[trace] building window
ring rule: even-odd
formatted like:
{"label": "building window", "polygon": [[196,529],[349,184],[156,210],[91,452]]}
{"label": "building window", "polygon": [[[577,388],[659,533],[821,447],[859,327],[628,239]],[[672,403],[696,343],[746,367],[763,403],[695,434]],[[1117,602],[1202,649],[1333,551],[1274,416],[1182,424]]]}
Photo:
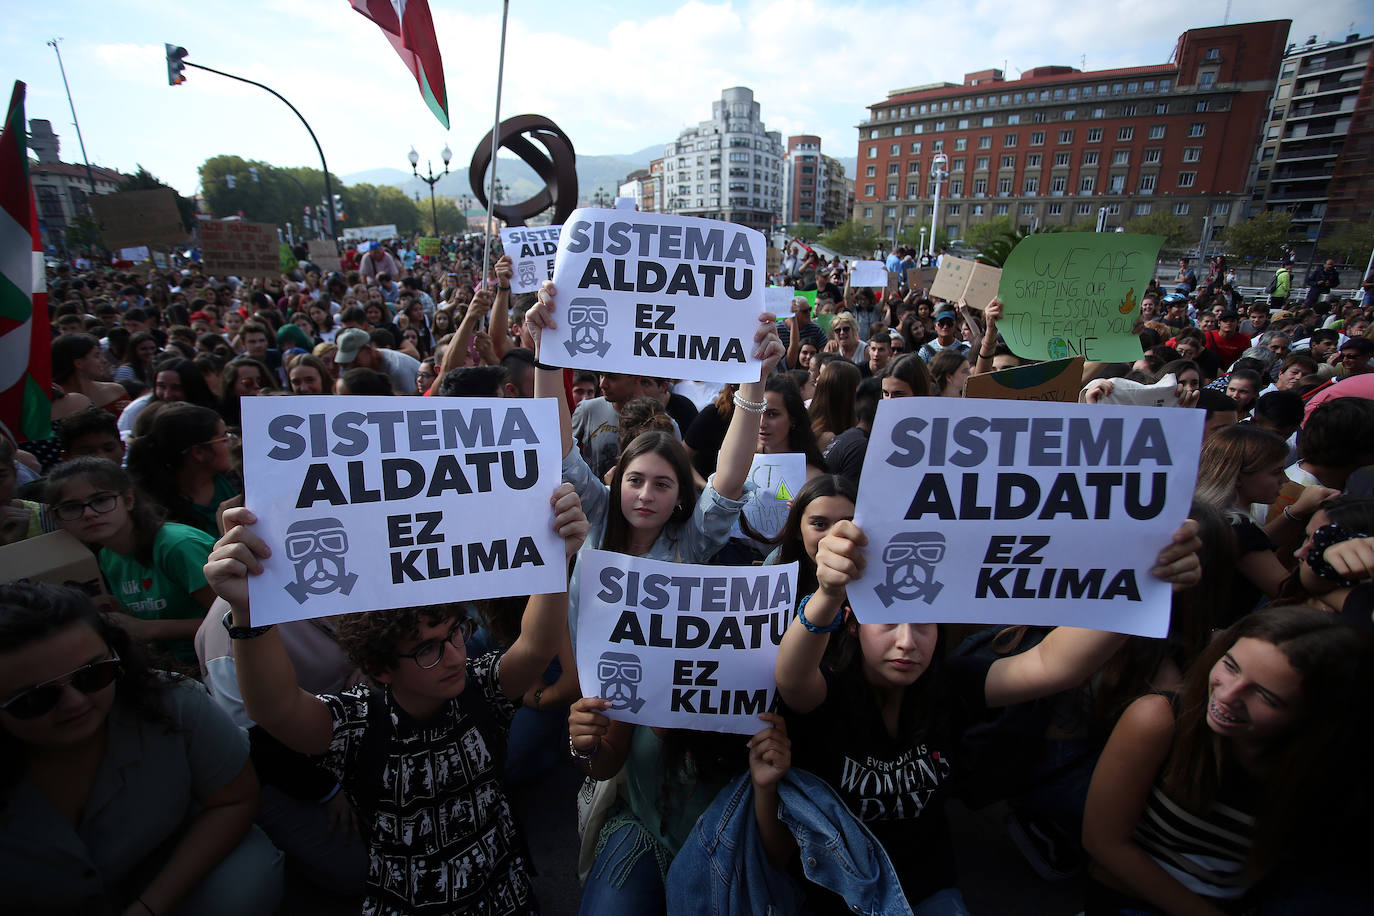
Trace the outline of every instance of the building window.
{"label": "building window", "polygon": [[998,193],[1001,195],[1010,195],[1012,188],[1012,178],[1001,178],[998,182]]}
{"label": "building window", "polygon": [[871,184],[867,184],[863,187],[865,188],[864,193],[864,197],[871,197],[875,196],[875,185]]}
{"label": "building window", "polygon": [[920,162],[917,160],[910,160],[908,164],[908,169],[909,173],[919,173],[920,169]]}
{"label": "building window", "polygon": [[1065,167],[1070,165],[1070,158],[1071,154],[1067,152],[1055,153],[1053,165],[1056,167]]}
{"label": "building window", "polygon": [[1071,130],[1059,130],[1058,143],[1061,144],[1069,144],[1073,142],[1074,131],[1070,129]]}
{"label": "building window", "polygon": [[1186,163],[1192,163],[1201,161],[1201,147],[1186,147],[1183,151],[1182,161]]}
{"label": "building window", "polygon": [[910,152],[913,154],[920,154],[922,151],[922,143],[919,141],[915,141],[910,144]]}
{"label": "building window", "polygon": [[974,204],[971,208],[971,215],[976,216],[982,216],[984,213],[984,205],[980,204]]}
{"label": "building window", "polygon": [[994,123],[994,118],[991,116],[985,116],[982,118],[981,125],[983,127],[992,127]]}
{"label": "building window", "polygon": [[983,178],[979,178],[974,180],[973,190],[975,195],[985,195],[987,191],[987,179]]}
{"label": "building window", "polygon": [[1167,102],[1159,102],[1154,105],[1154,115],[1167,115],[1169,107]]}
{"label": "building window", "polygon": [[1038,194],[1039,190],[1039,177],[1026,177],[1023,182],[1023,194],[1032,195]]}
{"label": "building window", "polygon": [[1209,100],[1203,99],[1195,101],[1195,112],[1205,112],[1209,110]]}
{"label": "building window", "polygon": [[992,137],[984,135],[979,137],[978,142],[978,149],[990,149],[992,144]]}
{"label": "building window", "polygon": [[[878,154],[877,148],[870,146],[867,150],[867,158],[876,159]],[[731,154],[732,162],[734,159],[736,154]]]}
{"label": "building window", "polygon": [[1212,71],[1204,71],[1199,74],[1199,89],[1211,89],[1215,83],[1216,74]]}
{"label": "building window", "polygon": [[990,157],[982,156],[975,159],[975,168],[978,170],[987,170],[990,165]]}
{"label": "building window", "polygon": [[1192,171],[1186,171],[1178,173],[1178,188],[1190,188],[1194,186],[1196,179],[1196,172]]}
{"label": "building window", "polygon": [[1085,203],[1077,203],[1075,209],[1076,215],[1081,216],[1089,215],[1091,212],[1091,204]]}
{"label": "building window", "polygon": [[1133,139],[1134,133],[1134,126],[1124,126],[1119,128],[1118,133],[1118,141],[1129,141]]}
{"label": "building window", "polygon": [[1067,185],[1067,176],[1056,176],[1051,179],[1051,183],[1050,187],[1051,193],[1058,194],[1062,194],[1066,191]]}
{"label": "building window", "polygon": [[896,199],[898,195],[897,191],[898,187],[898,183],[894,182],[889,182],[886,187],[887,192],[886,199]]}
{"label": "building window", "polygon": [[950,180],[949,193],[951,197],[960,197],[963,193],[963,180]]}
{"label": "building window", "polygon": [[1018,125],[1020,122],[1020,114],[1009,114],[1007,117],[1007,125]]}
{"label": "building window", "polygon": [[890,145],[890,155],[895,156],[899,155],[901,148],[901,144],[895,143]]}
{"label": "building window", "polygon": [[1161,162],[1161,150],[1158,148],[1151,148],[1144,151],[1143,162],[1148,164]]}
{"label": "building window", "polygon": [[1148,139],[1153,140],[1160,140],[1164,139],[1166,129],[1166,125],[1152,125],[1149,130]]}
{"label": "building window", "polygon": [[1137,116],[1138,110],[1138,106],[1134,104],[1122,105],[1120,116],[1123,117],[1133,117]]}
{"label": "building window", "polygon": [[1103,132],[1101,128],[1090,128],[1087,133],[1086,142],[1093,143],[1102,141]]}
{"label": "building window", "polygon": [[1067,109],[1062,112],[1062,120],[1071,121],[1076,118],[1076,109]]}
{"label": "building window", "polygon": [[934,124],[934,131],[938,133],[944,131],[946,127],[946,122],[942,121],[936,121]]}
{"label": "building window", "polygon": [[969,119],[958,119],[956,123],[956,129],[965,130],[969,128],[970,124]]}
{"label": "building window", "polygon": [[886,217],[891,218],[896,218],[896,207],[887,207],[884,212]]}
{"label": "building window", "polygon": [[898,125],[893,128],[893,136],[901,136],[903,132],[902,126]]}
{"label": "building window", "polygon": [[996,204],[994,207],[994,215],[999,216],[1007,215],[1009,211],[1009,204]]}
{"label": "building window", "polygon": [[1120,203],[1111,203],[1106,206],[1106,209],[1109,215],[1118,215],[1120,212]]}
{"label": "building window", "polygon": [[1204,59],[1208,61],[1220,61],[1220,48],[1211,48],[1207,50]]}
{"label": "building window", "polygon": [[1191,137],[1201,137],[1206,135],[1206,122],[1193,122],[1190,124],[1188,136]]}
{"label": "building window", "polygon": [[944,148],[944,143],[943,139],[938,139],[933,142],[932,147],[934,152],[938,153],[943,152]]}
{"label": "building window", "polygon": [[1014,168],[1016,159],[1015,155],[1004,155],[1001,159],[1001,168]]}
{"label": "building window", "polygon": [[1012,133],[1004,134],[1004,148],[1013,148],[1017,146],[1018,138],[1016,134]]}
{"label": "building window", "polygon": [[1062,216],[1063,208],[1062,204],[1057,202],[1048,204],[1047,212],[1049,216]]}
{"label": "building window", "polygon": [[961,137],[954,139],[954,151],[964,151],[967,147],[967,142],[966,138]]}
{"label": "building window", "polygon": [[956,172],[964,172],[966,160],[961,157],[951,160],[951,171]]}
{"label": "building window", "polygon": [[1099,161],[1099,153],[1096,151],[1085,151],[1083,155],[1083,165],[1097,165]]}
{"label": "building window", "polygon": [[[863,214],[864,218],[871,219],[873,215],[873,207],[863,207]],[[698,201],[698,205],[700,205],[700,201]]]}
{"label": "building window", "polygon": [[1152,174],[1144,174],[1140,176],[1138,188],[1140,193],[1152,193],[1156,185],[1156,175]]}
{"label": "building window", "polygon": [[1042,158],[1041,154],[1029,154],[1027,158],[1027,168],[1039,168],[1042,163]]}
{"label": "building window", "polygon": [[1080,178],[1079,194],[1092,194],[1095,188],[1095,178],[1092,176],[1084,176]]}
{"label": "building window", "polygon": [[1119,194],[1124,192],[1125,180],[1125,175],[1111,175],[1109,179],[1109,193]]}
{"label": "building window", "polygon": [[1046,112],[1038,111],[1032,114],[1032,123],[1044,123],[1046,120]]}
{"label": "building window", "polygon": [[1091,117],[1095,119],[1099,119],[1105,117],[1105,108],[1099,107],[1092,109]]}
{"label": "building window", "polygon": [[888,175],[895,175],[899,173],[900,163],[896,162],[890,162],[888,168]]}
{"label": "building window", "polygon": [[871,165],[866,167],[866,177],[871,178],[876,177],[876,166]]}
{"label": "building window", "polygon": [[1032,131],[1029,140],[1030,145],[1035,146],[1043,145],[1045,141],[1045,135],[1044,131]]}
{"label": "building window", "polygon": [[1173,208],[1173,212],[1175,215],[1184,216],[1188,215],[1190,210],[1190,204],[1186,202],[1175,203]]}
{"label": "building window", "polygon": [[1117,150],[1113,152],[1113,165],[1129,165],[1130,150]]}
{"label": "building window", "polygon": [[961,209],[961,204],[950,204],[947,208],[947,215],[952,216],[956,216],[960,215]]}
{"label": "building window", "polygon": [[[1228,214],[1230,210],[1230,203],[1225,201],[1212,203],[1211,214],[1214,216],[1223,216]],[[1314,211],[1314,215],[1318,215]]]}

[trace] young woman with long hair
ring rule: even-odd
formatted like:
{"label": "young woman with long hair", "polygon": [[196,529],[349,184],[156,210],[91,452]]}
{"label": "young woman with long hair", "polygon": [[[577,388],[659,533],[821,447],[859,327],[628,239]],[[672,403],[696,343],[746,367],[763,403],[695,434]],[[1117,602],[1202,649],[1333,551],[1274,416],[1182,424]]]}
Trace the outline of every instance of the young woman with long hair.
{"label": "young woman with long hair", "polygon": [[99,549],[98,563],[123,614],[117,617],[121,625],[139,639],[156,642],[183,662],[195,663],[192,640],[214,598],[202,570],[215,539],[196,528],[164,520],[152,502],[136,495],[131,476],[109,460],[80,457],[57,467],[48,479],[46,494],[61,527],[88,545]]}
{"label": "young woman with long hair", "polygon": [[[765,383],[765,410],[760,420],[757,449],[759,454],[782,453],[796,453],[805,456],[808,479],[823,473],[826,467],[820,446],[813,431],[812,416],[806,410],[800,390],[792,380],[785,376],[773,376]],[[847,364],[842,360],[831,360],[842,370]]]}
{"label": "young woman with long hair", "polygon": [[266,390],[276,390],[278,386],[273,372],[263,363],[250,357],[237,357],[224,368],[221,379],[221,394],[218,409],[227,424],[234,429],[241,427],[241,409],[240,400],[244,397],[256,396],[260,392]]}
{"label": "young woman with long hair", "polygon": [[829,360],[822,366],[817,379],[815,393],[809,409],[810,425],[819,449],[823,453],[835,437],[856,425],[855,397],[862,375],[857,366],[848,360]]}
{"label": "young woman with long hair", "polygon": [[170,520],[197,528],[214,538],[218,536],[217,512],[220,505],[239,496],[234,451],[239,439],[229,432],[224,421],[213,410],[189,404],[170,404],[158,411],[141,435],[135,436],[129,443],[127,464],[137,486],[160,505]]}
{"label": "young woman with long hair", "polygon": [[883,398],[906,397],[922,397],[931,395],[934,389],[930,374],[923,360],[916,353],[908,353],[894,359],[880,374]]}
{"label": "young woman with long hair", "polygon": [[[1312,882],[1316,867],[1347,879],[1364,876],[1370,796],[1365,770],[1372,741],[1366,717],[1358,714],[1374,690],[1374,657],[1368,637],[1326,612],[1300,607],[1273,607],[1247,615],[1218,636],[1192,666],[1178,695],[1149,694],[1131,704],[1117,725],[1097,765],[1087,799],[1083,841],[1095,864],[1086,898],[1086,914],[1193,914],[1207,916],[1241,912],[1268,893],[1247,900],[1261,879],[1287,863]],[[1367,891],[1358,899],[1327,907],[1314,904],[1307,912],[1367,912],[1372,900]]]}
{"label": "young woman with long hair", "polygon": [[933,356],[928,365],[932,393],[941,397],[963,397],[966,384],[972,372],[972,368],[966,356],[957,350],[951,349],[941,351]]}
{"label": "young woman with long hair", "polygon": [[259,785],[249,761],[249,739],[196,682],[151,669],[136,641],[78,590],[24,582],[0,585],[0,807],[7,827],[0,835],[0,890],[7,910],[30,913],[195,913],[210,916],[274,912],[282,893],[284,858],[253,824]]}
{"label": "young woman with long hair", "polygon": [[130,402],[129,394],[121,385],[109,380],[110,368],[96,338],[88,334],[63,334],[51,343],[52,380],[66,392],[87,396],[95,407],[106,410],[117,417]]}

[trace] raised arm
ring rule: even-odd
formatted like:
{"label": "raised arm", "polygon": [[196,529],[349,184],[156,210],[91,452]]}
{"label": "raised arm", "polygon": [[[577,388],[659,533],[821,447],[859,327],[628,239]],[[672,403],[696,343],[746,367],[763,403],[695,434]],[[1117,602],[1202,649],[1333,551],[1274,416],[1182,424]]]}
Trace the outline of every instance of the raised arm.
{"label": "raised arm", "polygon": [[571,452],[574,446],[571,422],[571,414],[561,368],[544,367],[540,359],[542,330],[556,327],[554,298],[556,290],[552,282],[546,281],[538,294],[538,303],[526,313],[523,327],[533,340],[536,357],[535,397],[547,397],[556,398],[559,405],[560,431],[562,446],[561,455],[565,457]]}
{"label": "raised arm", "polygon": [[483,317],[491,306],[491,293],[485,289],[476,293],[472,301],[468,306],[451,342],[445,352],[443,359],[436,376],[435,386],[447,372],[463,366],[469,346]]}
{"label": "raised arm", "polygon": [[511,258],[504,254],[493,267],[497,283],[488,331],[492,340],[496,358],[498,362],[510,348],[508,329],[509,325],[509,307],[511,296],[511,282],[514,272]]}
{"label": "raised arm", "polygon": [[776,330],[776,317],[770,313],[762,313],[754,334],[755,356],[760,360],[759,379],[741,385],[736,395],[736,406],[720,450],[713,485],[717,493],[728,499],[740,498],[756,450],[761,409],[752,411],[740,407],[740,402],[760,404],[764,402],[764,383],[785,352]]}
{"label": "raised arm", "polygon": [[[502,692],[512,699],[519,699],[536,683],[552,659],[566,642],[567,632],[568,592],[566,588],[554,593],[533,595],[529,598],[522,620],[521,633],[502,658],[499,669],[499,679]],[[589,527],[578,497],[571,483],[560,483],[550,501],[554,513],[553,526],[564,542],[565,559],[575,554],[585,540]]]}
{"label": "raised arm", "polygon": [[[299,687],[295,670],[275,627],[256,638],[233,640],[234,659],[239,686],[247,715],[286,746],[303,754],[318,755],[328,750],[333,734],[332,717],[322,700]],[[262,560],[271,556],[271,549],[249,528],[258,518],[245,507],[226,511],[225,522],[231,528],[216,544],[204,569],[209,586],[230,605],[232,622],[239,627],[251,627],[247,577],[262,572]]]}
{"label": "raised arm", "polygon": [[[985,329],[974,344],[978,357],[974,372],[980,374],[994,371],[993,361],[998,337],[996,327],[1002,316],[1003,303],[995,297],[984,311]],[[976,327],[976,319],[971,316],[971,310],[961,301],[960,308],[970,323],[970,327]]]}

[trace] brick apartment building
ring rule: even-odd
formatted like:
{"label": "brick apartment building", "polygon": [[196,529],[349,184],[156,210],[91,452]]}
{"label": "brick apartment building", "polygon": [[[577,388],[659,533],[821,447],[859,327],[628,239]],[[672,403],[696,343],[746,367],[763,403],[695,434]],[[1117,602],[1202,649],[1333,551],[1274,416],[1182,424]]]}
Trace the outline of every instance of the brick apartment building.
{"label": "brick apartment building", "polygon": [[[1008,215],[1018,228],[1092,223],[1104,207],[1109,228],[1158,211],[1188,219],[1201,238],[1205,228],[1214,239],[1229,223],[1245,218],[1250,200],[1248,180],[1252,153],[1261,138],[1286,45],[1290,20],[1275,20],[1184,31],[1169,63],[1087,72],[1064,66],[1038,66],[1009,81],[999,69],[966,74],[963,84],[943,83],[891,91],[860,125],[853,216],[887,236],[899,228],[931,223],[935,181],[941,181],[938,225],[956,239],[980,221]],[[943,171],[934,171],[938,155],[945,156]]]}
{"label": "brick apartment building", "polygon": [[811,135],[789,136],[783,165],[784,173],[783,224],[807,223],[831,229],[850,218],[853,198],[853,180],[846,176],[844,166],[836,159],[821,152],[821,138]]}

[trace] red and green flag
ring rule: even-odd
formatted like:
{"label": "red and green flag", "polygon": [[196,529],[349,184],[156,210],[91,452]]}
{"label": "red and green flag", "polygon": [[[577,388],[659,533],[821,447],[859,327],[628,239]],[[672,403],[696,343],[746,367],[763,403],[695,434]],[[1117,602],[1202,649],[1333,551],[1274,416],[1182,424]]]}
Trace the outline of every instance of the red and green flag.
{"label": "red and green flag", "polygon": [[449,116],[442,62],[433,22],[427,0],[350,0],[353,8],[380,27],[415,78],[426,103],[445,129],[449,128]]}
{"label": "red and green flag", "polygon": [[51,436],[51,375],[50,342],[44,262],[34,197],[28,174],[26,119],[24,114],[25,84],[16,80],[0,140],[0,433],[17,442],[42,440]]}

